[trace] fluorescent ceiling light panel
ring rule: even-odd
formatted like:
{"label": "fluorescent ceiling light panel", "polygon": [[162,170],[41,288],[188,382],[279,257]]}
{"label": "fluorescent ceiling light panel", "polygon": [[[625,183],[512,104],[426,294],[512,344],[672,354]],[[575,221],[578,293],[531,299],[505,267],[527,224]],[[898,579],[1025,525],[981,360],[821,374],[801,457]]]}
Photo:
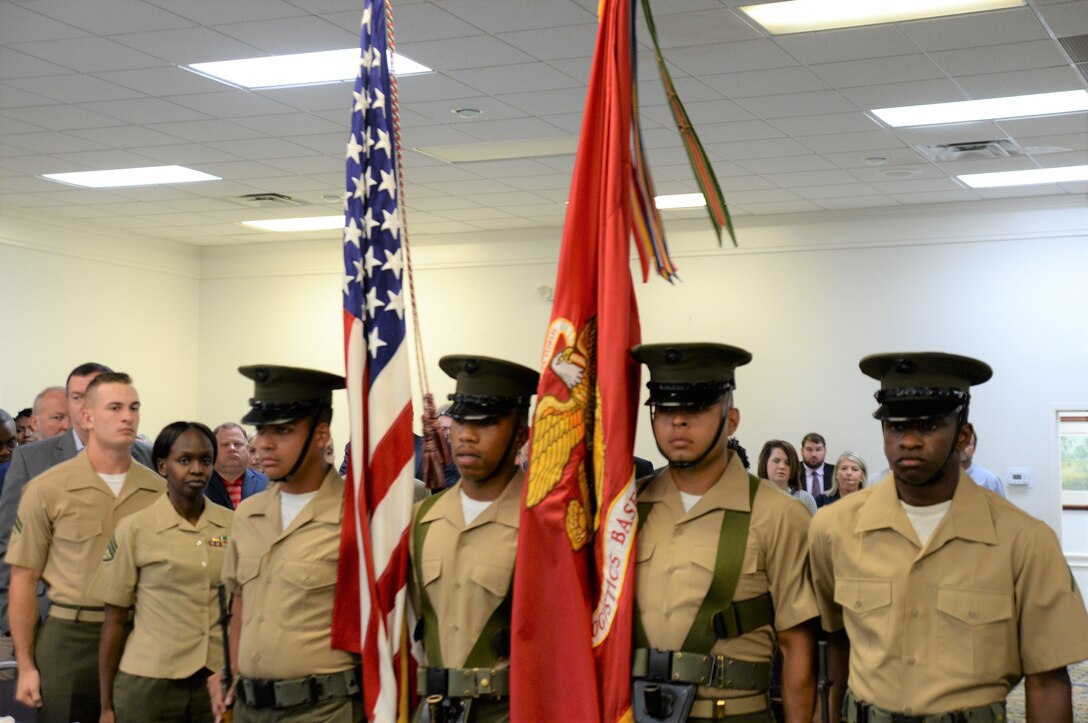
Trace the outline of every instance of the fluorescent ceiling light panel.
{"label": "fluorescent ceiling light panel", "polygon": [[1066,91],[966,101],[875,109],[871,112],[891,127],[917,126],[1050,115],[1055,114],[1088,111],[1088,91],[1082,90]]}
{"label": "fluorescent ceiling light panel", "polygon": [[[197,63],[182,67],[215,80],[243,88],[269,88],[330,83],[355,79],[360,65],[360,51],[357,47],[347,49],[224,61]],[[393,54],[393,67],[398,77],[431,72],[432,69],[398,54]]]}
{"label": "fluorescent ceiling light panel", "polygon": [[1023,6],[1026,0],[790,0],[786,1],[744,6],[740,9],[772,34],[777,35],[871,25],[979,12],[990,10]]}
{"label": "fluorescent ceiling light panel", "polygon": [[574,154],[577,150],[579,136],[563,136],[557,137],[509,141],[487,142],[424,147],[413,147],[412,150],[437,159],[452,163],[530,158]]}
{"label": "fluorescent ceiling light panel", "polygon": [[679,194],[655,196],[655,205],[660,210],[692,208],[706,207],[705,199],[702,193],[690,193],[688,194]]}
{"label": "fluorescent ceiling light panel", "polygon": [[44,178],[67,184],[91,188],[103,188],[175,184],[204,181],[221,180],[219,177],[177,165],[163,166],[49,174],[43,174]]}
{"label": "fluorescent ceiling light panel", "polygon": [[1088,165],[1001,172],[997,172],[960,175],[956,177],[971,188],[992,188],[997,187],[1083,181],[1088,181]]}
{"label": "fluorescent ceiling light panel", "polygon": [[340,229],[344,227],[345,219],[343,213],[339,215],[310,217],[243,221],[242,225],[267,231],[278,232],[293,232]]}

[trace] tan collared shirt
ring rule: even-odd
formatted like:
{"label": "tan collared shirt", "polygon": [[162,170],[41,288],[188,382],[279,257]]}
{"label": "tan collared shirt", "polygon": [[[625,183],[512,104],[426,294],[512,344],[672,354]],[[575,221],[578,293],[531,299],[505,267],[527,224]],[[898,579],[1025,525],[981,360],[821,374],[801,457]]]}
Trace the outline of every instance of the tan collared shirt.
{"label": "tan collared shirt", "polygon": [[224,660],[217,589],[226,552],[232,512],[209,501],[195,526],[177,513],[165,493],[149,507],[121,521],[103,559],[93,586],[94,593],[108,604],[123,607],[136,606],[134,628],[127,640],[120,664],[120,671],[146,677],[172,679],[185,678],[205,667],[215,672],[222,669]]}
{"label": "tan collared shirt", "polygon": [[[753,503],[749,505],[749,478],[738,457],[733,454],[723,475],[686,514],[669,469],[660,472],[639,496],[639,502],[653,505],[637,535],[636,599],[650,646],[665,650],[681,650],[695,617],[709,589],[716,564],[717,548],[725,510],[752,511],[740,577],[733,598],[738,602],[771,592],[775,614],[775,630],[786,630],[819,615],[809,576],[806,552],[806,535],[811,517],[804,505],[766,480],[761,481]],[[770,662],[777,637],[769,624],[745,635],[716,641],[711,653],[749,662]],[[699,697],[729,697],[751,695],[752,691],[699,688]]]}
{"label": "tan collared shirt", "polygon": [[249,678],[287,679],[346,670],[358,665],[358,656],[330,648],[333,599],[336,587],[344,488],[344,482],[334,469],[330,469],[317,493],[284,531],[281,520],[280,485],[272,483],[267,490],[243,500],[235,512],[222,577],[232,591],[241,594],[243,601],[241,626],[238,660],[240,674]]}
{"label": "tan collared shirt", "polygon": [[813,579],[826,631],[845,629],[851,643],[849,685],[861,699],[885,709],[915,715],[942,713],[1002,701],[1024,674],[1041,673],[1088,658],[1088,614],[1053,530],[1002,498],[982,488],[962,472],[948,512],[923,548],[899,500],[895,483],[889,474],[882,483],[848,496],[820,510],[810,527],[810,551]]}
{"label": "tan collared shirt", "polygon": [[[521,498],[524,474],[519,470],[498,498],[469,525],[465,525],[462,509],[460,481],[440,497],[420,521],[428,526],[420,561],[424,586],[438,620],[442,667],[462,668],[490,616],[506,597],[510,589],[516,552]],[[416,587],[413,559],[412,592],[415,609],[420,612]],[[413,526],[413,536],[419,531]]]}
{"label": "tan collared shirt", "polygon": [[104,603],[90,588],[108,542],[120,520],[149,506],[165,492],[165,482],[161,477],[134,461],[130,465],[120,494],[116,496],[91,466],[85,452],[80,452],[75,458],[51,468],[29,482],[23,491],[5,562],[38,571],[48,586],[48,596],[53,602],[74,606],[101,607]]}

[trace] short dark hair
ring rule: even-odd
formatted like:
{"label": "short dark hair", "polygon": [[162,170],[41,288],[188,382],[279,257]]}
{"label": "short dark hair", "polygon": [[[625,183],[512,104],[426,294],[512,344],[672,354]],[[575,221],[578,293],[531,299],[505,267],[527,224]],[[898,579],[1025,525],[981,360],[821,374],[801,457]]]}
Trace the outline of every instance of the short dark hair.
{"label": "short dark hair", "polygon": [[66,394],[71,382],[72,377],[84,377],[92,374],[103,373],[109,373],[113,371],[110,367],[94,362],[86,362],[73,369],[69,374],[66,380],[65,390]]}
{"label": "short dark hair", "polygon": [[33,416],[32,408],[26,408],[21,410],[15,415],[15,419],[17,420],[24,417],[29,418]]}
{"label": "short dark hair", "polygon": [[154,442],[152,450],[152,463],[157,472],[159,461],[167,458],[173,445],[182,434],[191,429],[198,431],[208,439],[211,445],[213,464],[216,458],[217,447],[215,435],[207,426],[199,422],[176,421],[170,424],[162,429]]}
{"label": "short dark hair", "polygon": [[809,442],[815,443],[826,447],[826,441],[824,437],[818,433],[810,432],[803,437],[802,443],[802,447]]}
{"label": "short dark hair", "polygon": [[215,427],[213,431],[213,436],[217,439],[219,432],[225,429],[238,429],[246,440],[248,445],[249,435],[240,424],[233,422],[224,422]]}
{"label": "short dark hair", "polygon": [[765,443],[760,454],[757,475],[763,479],[767,479],[767,465],[770,455],[775,448],[780,449],[786,454],[790,469],[790,478],[788,482],[788,487],[793,490],[802,490],[800,466],[798,455],[792,444],[783,440],[776,440],[772,439]]}

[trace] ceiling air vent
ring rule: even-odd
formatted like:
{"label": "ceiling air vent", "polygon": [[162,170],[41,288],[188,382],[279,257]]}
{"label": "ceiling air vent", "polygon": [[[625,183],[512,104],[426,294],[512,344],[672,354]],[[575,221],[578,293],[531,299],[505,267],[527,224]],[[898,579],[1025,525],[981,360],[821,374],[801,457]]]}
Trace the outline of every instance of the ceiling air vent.
{"label": "ceiling air vent", "polygon": [[916,147],[928,160],[940,162],[986,159],[1005,158],[1024,155],[1023,151],[1015,141],[1007,139],[1000,139],[932,145],[921,145]]}
{"label": "ceiling air vent", "polygon": [[283,194],[271,192],[265,192],[242,195],[238,197],[233,197],[231,200],[244,206],[254,208],[269,209],[300,206],[304,205],[303,202],[296,200],[289,196]]}

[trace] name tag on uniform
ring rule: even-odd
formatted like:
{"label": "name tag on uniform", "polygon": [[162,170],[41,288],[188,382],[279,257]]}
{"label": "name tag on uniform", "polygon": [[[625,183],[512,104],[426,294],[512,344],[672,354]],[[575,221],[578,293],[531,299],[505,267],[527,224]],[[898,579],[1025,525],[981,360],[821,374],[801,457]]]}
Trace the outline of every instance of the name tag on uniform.
{"label": "name tag on uniform", "polygon": [[220,536],[216,536],[209,539],[209,545],[212,547],[226,547],[229,542],[229,536],[225,535]]}

